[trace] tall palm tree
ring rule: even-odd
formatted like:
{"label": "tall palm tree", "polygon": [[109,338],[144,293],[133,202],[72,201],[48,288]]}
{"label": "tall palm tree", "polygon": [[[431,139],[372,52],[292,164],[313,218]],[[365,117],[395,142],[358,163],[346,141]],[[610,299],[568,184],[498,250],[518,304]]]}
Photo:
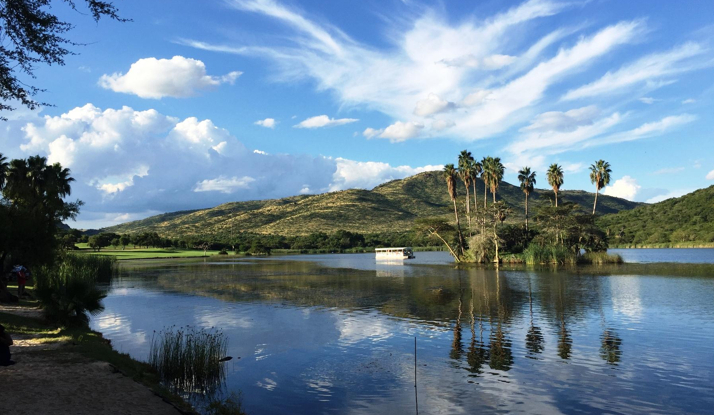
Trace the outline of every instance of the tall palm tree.
{"label": "tall palm tree", "polygon": [[474,160],[470,152],[464,149],[460,154],[458,160],[458,174],[464,184],[466,191],[466,213],[469,226],[469,230],[471,230],[470,201],[470,186],[473,179],[473,168]]}
{"label": "tall palm tree", "polygon": [[492,157],[488,156],[487,157],[483,157],[480,163],[482,171],[481,172],[481,178],[484,184],[484,209],[488,208],[487,207],[487,196],[489,175],[488,171],[490,167],[491,163]]}
{"label": "tall palm tree", "polygon": [[562,167],[555,163],[550,165],[550,166],[547,172],[547,178],[548,182],[552,187],[555,194],[555,206],[558,207],[558,193],[564,181],[564,176]]}
{"label": "tall palm tree", "polygon": [[534,187],[536,184],[536,172],[531,171],[530,167],[525,167],[518,172],[518,179],[520,182],[520,186],[525,194],[525,220],[526,232],[528,229],[528,200],[530,193],[534,191]]}
{"label": "tall palm tree", "polygon": [[472,163],[472,184],[473,188],[474,206],[474,211],[477,212],[477,206],[478,208],[477,199],[476,184],[477,178],[481,175],[483,171],[483,167],[481,162],[474,161]]}
{"label": "tall palm tree", "polygon": [[598,160],[595,164],[590,165],[590,178],[592,183],[596,185],[596,194],[594,202],[593,211],[593,215],[595,215],[598,195],[600,190],[609,184],[610,180],[610,175],[612,172],[609,163],[603,160]]}
{"label": "tall palm tree", "polygon": [[456,202],[457,196],[456,182],[457,170],[453,164],[445,164],[443,171],[444,175],[447,185],[449,195],[453,203],[454,209],[455,218],[459,240],[461,254],[464,255],[464,245],[463,236],[461,232],[459,219],[457,206]]}
{"label": "tall palm tree", "polygon": [[483,160],[483,175],[484,181],[490,189],[493,196],[493,202],[496,203],[496,193],[505,172],[505,168],[498,157],[494,158],[489,156]]}

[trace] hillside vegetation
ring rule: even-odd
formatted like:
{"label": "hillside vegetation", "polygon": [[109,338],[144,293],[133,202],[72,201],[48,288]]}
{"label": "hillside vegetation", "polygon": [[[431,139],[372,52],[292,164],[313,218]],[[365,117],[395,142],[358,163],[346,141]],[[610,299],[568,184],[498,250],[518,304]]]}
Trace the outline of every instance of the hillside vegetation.
{"label": "hillside vegetation", "polygon": [[[194,235],[228,236],[233,232],[245,231],[263,234],[286,235],[306,235],[316,232],[330,233],[341,230],[366,234],[371,233],[405,232],[412,229],[415,218],[433,216],[453,217],[453,210],[441,172],[426,172],[403,179],[387,182],[370,191],[356,189],[313,195],[294,196],[281,199],[227,203],[210,209],[169,213],[111,227],[107,231],[118,233],[155,232],[164,237],[176,237]],[[497,200],[503,200],[514,209],[513,222],[523,217],[524,193],[517,187],[502,181],[497,196]],[[613,213],[636,207],[638,203],[601,195],[598,201],[598,213]],[[582,191],[561,191],[560,200],[579,204],[585,213],[592,206],[594,194]],[[531,195],[530,204],[531,209],[550,204],[552,192],[538,189]],[[483,208],[484,186],[482,180],[477,180],[477,193],[479,208]],[[464,197],[464,188],[459,186],[460,200]],[[489,193],[489,205],[492,199]]]}
{"label": "hillside vegetation", "polygon": [[714,243],[714,185],[677,198],[669,199],[655,204],[643,205],[631,210],[604,216],[598,219],[598,224],[604,229],[609,230],[611,243],[615,245],[675,246],[697,246]]}

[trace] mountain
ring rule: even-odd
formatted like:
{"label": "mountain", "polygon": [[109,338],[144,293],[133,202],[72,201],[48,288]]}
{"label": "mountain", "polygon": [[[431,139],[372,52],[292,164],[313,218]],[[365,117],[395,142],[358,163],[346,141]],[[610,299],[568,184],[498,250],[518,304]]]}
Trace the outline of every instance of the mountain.
{"label": "mountain", "polygon": [[[247,231],[264,234],[295,235],[304,235],[319,231],[330,233],[341,229],[354,232],[366,233],[400,232],[410,230],[416,217],[447,215],[451,217],[453,210],[441,172],[432,171],[385,183],[370,190],[355,189],[312,195],[295,196],[279,199],[228,203],[209,209],[168,213],[111,227],[105,230],[118,233],[156,232],[165,237],[177,237],[183,235],[228,235],[232,232]],[[497,194],[498,200],[505,200],[513,209],[513,219],[523,217],[524,195],[520,188],[502,181]],[[634,208],[640,204],[622,199],[601,195],[598,201],[598,212],[603,213],[613,213]],[[594,194],[582,191],[562,191],[560,200],[578,203],[586,212],[593,203]],[[528,203],[531,209],[551,202],[548,196],[553,191],[535,190]],[[478,207],[483,208],[484,183],[479,180],[477,184]],[[459,206],[463,208],[464,187],[462,183],[457,187],[460,195]]]}
{"label": "mountain", "polygon": [[714,242],[714,185],[677,198],[673,198],[654,204],[640,206],[634,209],[604,216],[598,219],[598,223],[602,228],[611,230],[611,243],[621,245],[631,245],[629,244],[660,246],[684,246],[710,243]]}

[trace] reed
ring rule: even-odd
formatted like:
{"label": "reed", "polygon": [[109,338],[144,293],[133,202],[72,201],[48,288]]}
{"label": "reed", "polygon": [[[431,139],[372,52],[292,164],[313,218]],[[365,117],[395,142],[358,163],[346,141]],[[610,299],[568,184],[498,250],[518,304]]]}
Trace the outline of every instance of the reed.
{"label": "reed", "polygon": [[609,254],[606,252],[587,252],[579,259],[579,263],[600,265],[605,264],[620,264],[624,263],[622,257],[618,254]]}
{"label": "reed", "polygon": [[535,244],[531,244],[523,251],[523,258],[527,264],[533,265],[540,264],[557,264],[561,265],[570,264],[577,264],[578,258],[576,254],[564,247],[556,245],[549,245],[543,246]]}
{"label": "reed", "polygon": [[172,326],[154,334],[151,344],[149,356],[149,363],[159,375],[162,382],[173,390],[188,393],[198,393],[204,395],[211,395],[221,388],[225,378],[222,361],[226,357],[227,347],[227,340],[222,331],[218,330],[197,329],[191,326],[179,327]]}

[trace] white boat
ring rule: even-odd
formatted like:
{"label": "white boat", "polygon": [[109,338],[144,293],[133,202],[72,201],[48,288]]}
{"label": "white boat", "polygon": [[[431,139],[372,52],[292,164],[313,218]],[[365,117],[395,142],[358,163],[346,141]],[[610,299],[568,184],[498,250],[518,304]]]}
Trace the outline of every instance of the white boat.
{"label": "white boat", "polygon": [[413,251],[411,247],[393,247],[391,248],[375,248],[376,258],[378,260],[398,260],[411,259],[415,258]]}

